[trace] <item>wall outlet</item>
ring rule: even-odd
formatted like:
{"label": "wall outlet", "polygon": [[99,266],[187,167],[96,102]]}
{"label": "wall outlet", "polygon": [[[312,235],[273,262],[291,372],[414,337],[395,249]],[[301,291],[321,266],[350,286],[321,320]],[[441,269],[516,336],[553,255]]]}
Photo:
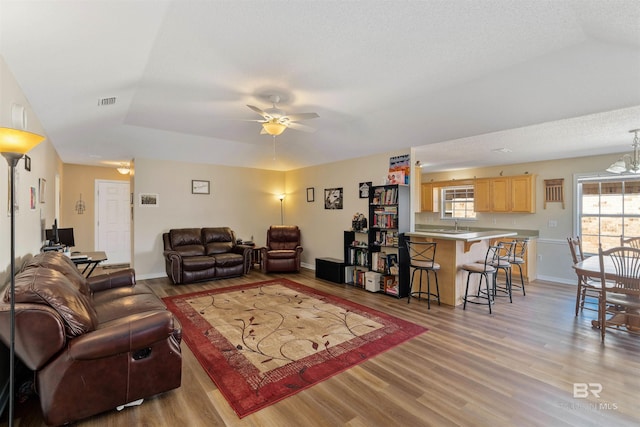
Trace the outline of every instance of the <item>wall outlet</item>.
{"label": "wall outlet", "polygon": [[548,222],[548,226],[549,228],[553,228],[557,227],[557,221],[555,220],[549,220]]}
{"label": "wall outlet", "polygon": [[538,256],[538,260],[541,261],[542,260],[542,256],[540,253]]}

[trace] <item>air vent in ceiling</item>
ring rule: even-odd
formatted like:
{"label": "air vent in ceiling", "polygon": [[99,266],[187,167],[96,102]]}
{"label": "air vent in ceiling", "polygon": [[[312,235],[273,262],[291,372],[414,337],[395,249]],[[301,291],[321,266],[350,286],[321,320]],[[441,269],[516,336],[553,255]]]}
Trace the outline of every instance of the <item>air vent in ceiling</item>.
{"label": "air vent in ceiling", "polygon": [[103,98],[100,98],[98,102],[98,106],[105,106],[112,105],[116,103],[116,97],[107,97]]}
{"label": "air vent in ceiling", "polygon": [[490,151],[494,152],[499,153],[508,153],[512,152],[512,150],[508,148],[504,147],[502,148],[493,149]]}

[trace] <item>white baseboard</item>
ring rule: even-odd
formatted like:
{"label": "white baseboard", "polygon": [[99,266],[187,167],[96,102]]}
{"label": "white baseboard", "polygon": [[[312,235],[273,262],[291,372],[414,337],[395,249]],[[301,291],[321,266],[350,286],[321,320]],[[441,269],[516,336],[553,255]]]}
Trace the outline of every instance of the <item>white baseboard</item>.
{"label": "white baseboard", "polygon": [[162,272],[160,273],[136,274],[136,279],[139,280],[154,279],[158,278],[167,277],[166,272]]}
{"label": "white baseboard", "polygon": [[546,281],[572,285],[577,285],[577,284],[576,280],[569,280],[565,278],[563,278],[551,276],[537,275],[536,280]]}

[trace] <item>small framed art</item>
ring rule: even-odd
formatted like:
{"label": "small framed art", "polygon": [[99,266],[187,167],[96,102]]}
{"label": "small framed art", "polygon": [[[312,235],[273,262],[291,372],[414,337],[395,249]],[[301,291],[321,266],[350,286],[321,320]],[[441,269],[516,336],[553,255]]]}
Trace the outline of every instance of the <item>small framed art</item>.
{"label": "small framed art", "polygon": [[372,182],[363,182],[361,183],[360,183],[358,188],[359,190],[359,198],[369,198],[370,190],[372,186]]}
{"label": "small framed art", "polygon": [[159,205],[159,194],[155,193],[140,193],[139,196],[139,205],[142,207],[158,207]]}
{"label": "small framed art", "polygon": [[307,198],[307,202],[314,202],[315,200],[315,192],[314,187],[310,187],[306,189]]}
{"label": "small framed art", "polygon": [[206,180],[192,180],[192,188],[191,190],[192,194],[210,194],[210,181]]}
{"label": "small framed art", "polygon": [[343,188],[331,188],[329,189],[325,189],[325,209],[343,209]]}
{"label": "small framed art", "polygon": [[46,179],[40,177],[39,182],[39,196],[38,198],[40,203],[45,203],[46,183]]}

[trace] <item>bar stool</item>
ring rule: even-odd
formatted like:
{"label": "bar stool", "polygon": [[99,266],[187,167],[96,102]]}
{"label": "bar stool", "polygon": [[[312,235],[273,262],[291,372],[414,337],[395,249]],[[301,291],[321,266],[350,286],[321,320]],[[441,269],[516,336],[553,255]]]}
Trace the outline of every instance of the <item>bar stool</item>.
{"label": "bar stool", "polygon": [[[494,301],[493,293],[494,289],[493,283],[497,270],[493,265],[499,261],[499,253],[501,245],[496,246],[490,245],[485,256],[484,262],[479,262],[462,265],[462,269],[467,272],[467,279],[464,299],[463,310],[466,310],[466,306],[467,302],[475,304],[484,304],[488,305],[490,315],[492,312],[491,305]],[[470,279],[473,274],[480,274],[478,291],[474,297],[469,297],[468,292]],[[483,278],[485,282],[486,291],[481,291]],[[492,285],[489,284],[489,273],[493,276]],[[486,303],[482,301],[486,299]]]}
{"label": "bar stool", "polygon": [[[496,273],[493,277],[493,297],[509,297],[510,302],[512,303],[512,271],[511,264],[509,261],[515,248],[515,242],[513,241],[505,244],[504,242],[499,243],[497,252],[498,257],[491,262],[491,265],[496,268]],[[504,286],[498,286],[498,274],[501,269],[505,275],[505,282]],[[478,261],[481,263],[484,261]]]}
{"label": "bar stool", "polygon": [[[524,296],[526,296],[525,283],[524,283],[522,267],[525,263],[525,257],[529,241],[528,237],[523,239],[515,239],[512,243],[512,248],[507,260],[511,264],[517,266],[519,270],[520,280],[521,285],[515,285],[516,288],[521,288]],[[512,281],[512,283],[512,289],[514,286]]]}
{"label": "bar stool", "polygon": [[[406,240],[406,243],[410,261],[410,268],[413,268],[407,303],[410,303],[412,297],[416,297],[420,300],[423,294],[427,296],[428,309],[430,309],[430,301],[434,296],[440,306],[440,298],[437,272],[440,268],[439,264],[435,262],[436,242],[418,242]],[[426,271],[427,281],[427,288],[426,292],[422,291],[422,273]],[[435,276],[435,293],[431,293],[430,280],[430,272]],[[419,271],[419,282],[418,291],[413,291],[413,287],[415,276]]]}

